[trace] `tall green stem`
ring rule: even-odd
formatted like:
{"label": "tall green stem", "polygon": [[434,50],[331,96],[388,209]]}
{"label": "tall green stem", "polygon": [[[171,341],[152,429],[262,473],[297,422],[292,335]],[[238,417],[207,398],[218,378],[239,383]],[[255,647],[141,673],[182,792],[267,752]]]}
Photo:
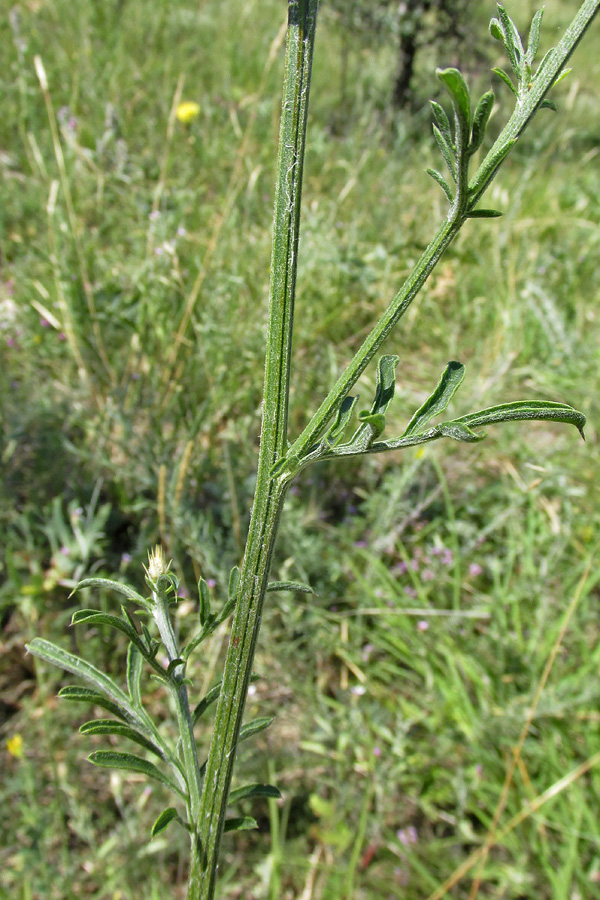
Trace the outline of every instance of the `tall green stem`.
{"label": "tall green stem", "polygon": [[239,592],[216,715],[214,731],[204,778],[198,836],[194,839],[187,900],[213,900],[218,858],[239,733],[241,727],[273,549],[286,486],[285,480],[275,475],[274,468],[286,453],[291,348],[298,249],[302,179],[309,92],[318,0],[288,0],[288,32],[282,113],[279,139],[278,178],[275,201],[268,334],[264,389],[264,402],[256,489],[244,559],[241,570]]}

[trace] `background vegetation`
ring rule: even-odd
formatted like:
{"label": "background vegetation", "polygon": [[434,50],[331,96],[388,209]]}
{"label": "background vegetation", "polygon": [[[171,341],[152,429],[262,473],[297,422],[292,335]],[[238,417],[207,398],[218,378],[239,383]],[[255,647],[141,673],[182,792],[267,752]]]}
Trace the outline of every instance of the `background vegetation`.
{"label": "background vegetation", "polygon": [[[174,830],[149,843],[149,827],[162,806],[159,789],[89,767],[90,739],[72,735],[86,713],[55,698],[62,676],[24,655],[23,643],[37,633],[72,647],[85,641],[105,666],[120,671],[123,646],[114,634],[66,630],[74,607],[90,603],[68,590],[85,572],[124,577],[141,587],[146,548],[162,539],[190,598],[180,606],[180,628],[193,628],[196,577],[202,574],[225,592],[229,569],[238,561],[252,493],[261,390],[271,216],[285,7],[282,0],[201,2],[28,0],[0,19],[2,116],[0,123],[2,490],[0,499],[1,737],[0,897],[164,900],[185,895],[186,837]],[[597,25],[576,53],[573,73],[555,92],[560,114],[542,111],[491,189],[490,204],[506,211],[504,219],[468,224],[385,350],[400,353],[400,398],[387,416],[393,433],[425,397],[450,358],[469,364],[455,412],[522,397],[569,401],[589,415],[586,446],[564,427],[547,424],[491,430],[484,445],[440,447],[308,470],[289,496],[273,578],[308,580],[318,596],[283,594],[267,604],[249,713],[278,717],[267,732],[243,746],[238,764],[246,779],[275,781],[286,799],[263,807],[259,832],[226,839],[220,896],[288,900],[399,897],[424,900],[487,839],[513,748],[531,709],[531,721],[499,826],[598,751],[599,636],[596,552],[599,535],[598,375],[600,231]],[[424,247],[443,213],[441,193],[422,170],[436,159],[425,99],[441,92],[431,66],[457,63],[439,48],[420,51],[411,112],[392,108],[398,44],[357,31],[324,0],[316,53],[300,261],[291,433],[296,432]],[[478,889],[467,874],[444,897],[600,898],[599,772],[572,775],[551,800],[493,846]],[[484,89],[498,48],[484,30],[493,6],[485,2],[468,22],[474,37],[458,53],[463,71]],[[216,634],[192,675],[205,688],[217,680],[227,630]],[[559,35],[578,4],[548,0],[542,34],[542,51]],[[174,117],[180,100],[197,101],[200,115],[186,125]],[[490,127],[498,129],[511,98],[495,83],[499,107]],[[36,53],[42,58],[49,86],[45,95],[33,66]],[[536,6],[524,2],[510,9],[522,26]],[[556,658],[538,703],[535,692],[554,648]]]}

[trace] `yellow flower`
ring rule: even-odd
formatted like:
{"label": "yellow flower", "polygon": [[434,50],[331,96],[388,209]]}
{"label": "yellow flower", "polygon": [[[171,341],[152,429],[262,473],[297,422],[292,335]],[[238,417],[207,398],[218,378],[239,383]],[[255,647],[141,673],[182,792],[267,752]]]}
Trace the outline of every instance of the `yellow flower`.
{"label": "yellow flower", "polygon": [[191,122],[199,115],[200,107],[196,102],[190,101],[186,101],[179,104],[176,111],[176,116],[179,121],[185,124],[189,124]]}
{"label": "yellow flower", "polygon": [[6,740],[6,746],[9,754],[18,759],[23,757],[23,741],[20,734],[16,733]]}

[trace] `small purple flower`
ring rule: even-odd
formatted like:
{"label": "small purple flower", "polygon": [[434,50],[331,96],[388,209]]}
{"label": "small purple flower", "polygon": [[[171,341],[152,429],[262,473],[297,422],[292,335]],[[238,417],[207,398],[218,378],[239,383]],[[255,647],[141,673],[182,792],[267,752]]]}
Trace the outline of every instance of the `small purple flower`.
{"label": "small purple flower", "polygon": [[160,212],[157,210],[152,210],[148,217],[150,221],[157,221],[160,217]]}
{"label": "small purple flower", "polygon": [[429,627],[429,623],[425,620],[419,620],[417,624],[417,626],[418,630],[422,632],[426,631]]}
{"label": "small purple flower", "polygon": [[453,551],[445,547],[441,555],[441,561],[443,565],[449,566],[453,564]]}
{"label": "small purple flower", "polygon": [[379,746],[375,746],[373,749],[373,755],[376,757],[380,757],[382,752],[380,747]]}
{"label": "small purple flower", "polygon": [[413,826],[409,826],[407,830],[409,842],[413,844],[418,842],[418,834],[416,828]]}
{"label": "small purple flower", "polygon": [[483,570],[481,566],[477,563],[471,563],[469,566],[469,576],[476,577],[482,574]]}
{"label": "small purple flower", "polygon": [[417,557],[413,557],[410,562],[410,567],[411,567],[413,571],[417,572],[419,569],[419,564],[420,566],[419,560]]}
{"label": "small purple flower", "polygon": [[368,547],[368,542],[365,540],[359,540],[354,542],[355,547],[360,549],[364,549]]}
{"label": "small purple flower", "polygon": [[394,571],[400,575],[402,575],[406,573],[408,569],[407,565],[404,561],[400,561],[393,567],[393,571]]}
{"label": "small purple flower", "polygon": [[8,347],[12,347],[16,346],[16,341],[13,337],[9,337],[6,339],[6,343]]}
{"label": "small purple flower", "polygon": [[185,237],[187,235],[187,231],[186,230],[183,226],[179,226],[177,229],[177,236],[181,237]]}
{"label": "small purple flower", "polygon": [[421,574],[421,576],[423,581],[431,581],[435,579],[435,575],[433,571],[431,569],[425,568]]}
{"label": "small purple flower", "polygon": [[414,599],[415,598],[417,597],[418,593],[416,589],[412,587],[408,586],[407,585],[404,589],[404,593],[408,596]]}
{"label": "small purple flower", "polygon": [[398,839],[404,847],[408,847],[410,843],[408,832],[404,828],[397,831],[396,835]]}
{"label": "small purple flower", "polygon": [[362,649],[361,657],[364,662],[368,661],[374,649],[373,644],[367,643]]}
{"label": "small purple flower", "polygon": [[40,323],[41,327],[46,328],[50,327],[50,323],[47,319],[42,317],[41,319],[40,317]]}
{"label": "small purple flower", "polygon": [[66,334],[63,332],[59,332],[58,336],[58,340],[61,341],[65,341],[66,339]]}
{"label": "small purple flower", "polygon": [[71,552],[70,548],[66,546],[62,546],[60,549],[60,553],[64,556],[69,557]]}
{"label": "small purple flower", "polygon": [[131,563],[132,559],[132,555],[126,552],[124,552],[121,557],[121,559],[122,563],[126,564]]}
{"label": "small purple flower", "polygon": [[207,586],[209,589],[213,589],[216,585],[216,580],[212,578],[207,578],[206,581]]}

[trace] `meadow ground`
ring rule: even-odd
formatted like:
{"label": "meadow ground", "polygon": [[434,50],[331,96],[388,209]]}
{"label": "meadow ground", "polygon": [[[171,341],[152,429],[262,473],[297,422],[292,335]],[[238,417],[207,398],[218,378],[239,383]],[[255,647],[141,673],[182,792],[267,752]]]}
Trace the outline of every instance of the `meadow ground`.
{"label": "meadow ground", "polygon": [[[281,900],[480,898],[600,898],[598,554],[599,400],[600,144],[598,27],[596,23],[573,58],[574,71],[555,91],[559,114],[542,110],[489,192],[504,218],[468,224],[385,348],[400,355],[397,397],[388,415],[390,434],[398,433],[452,358],[468,364],[467,378],[451,409],[457,414],[519,397],[566,401],[587,413],[586,444],[568,427],[542,424],[491,427],[485,443],[448,445],[310,470],[292,487],[272,577],[310,582],[316,596],[282,594],[267,603],[248,715],[277,716],[271,727],[239,750],[239,777],[277,783],[285,799],[252,806],[260,830],[226,838],[219,897]],[[0,123],[0,316],[2,417],[0,734],[1,754],[0,896],[13,900],[163,900],[185,896],[186,836],[173,830],[150,842],[149,829],[166,801],[160,788],[93,768],[84,760],[95,740],[76,734],[87,712],[55,698],[66,678],[24,655],[23,644],[37,634],[85,652],[118,676],[125,647],[116,636],[67,628],[72,612],[92,597],[69,597],[70,586],[91,572],[129,580],[141,589],[147,548],[162,539],[185,586],[178,627],[192,630],[199,574],[225,593],[229,569],[239,561],[251,501],[258,429],[285,3],[274,0],[175,2],[34,0],[14,6],[0,21],[2,119]],[[415,262],[444,213],[443,196],[423,170],[438,163],[425,99],[440,95],[432,63],[455,64],[442,58],[423,59],[414,111],[390,109],[393,46],[348,33],[324,3],[317,44],[308,138],[290,431],[295,434]],[[499,47],[486,34],[487,3],[472,29],[490,65],[466,45],[459,60],[470,81],[487,89]],[[216,682],[226,640],[225,627],[210,642],[190,673],[199,692]],[[544,49],[564,27],[578,4],[548,0],[542,34]],[[477,865],[505,786],[504,806],[485,867]],[[186,125],[173,115],[180,100],[198,102],[200,114]],[[497,82],[496,133],[510,108],[508,92]],[[172,724],[161,690],[149,683],[153,706]],[[41,57],[49,86],[43,92],[34,64]],[[371,396],[375,374],[368,370],[360,393]],[[114,596],[92,602],[110,611]]]}

